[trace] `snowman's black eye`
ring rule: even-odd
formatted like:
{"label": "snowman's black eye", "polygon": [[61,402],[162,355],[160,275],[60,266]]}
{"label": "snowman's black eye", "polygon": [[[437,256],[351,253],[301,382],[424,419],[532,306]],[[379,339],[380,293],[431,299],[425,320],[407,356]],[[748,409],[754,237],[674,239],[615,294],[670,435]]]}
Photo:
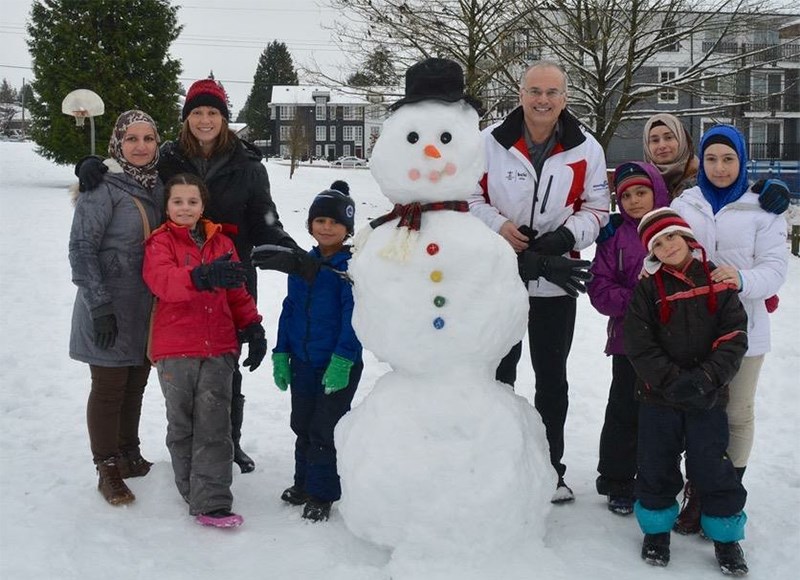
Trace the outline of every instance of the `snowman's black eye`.
{"label": "snowman's black eye", "polygon": [[411,131],[407,136],[407,141],[412,144],[418,142],[419,138],[419,137],[418,133]]}
{"label": "snowman's black eye", "polygon": [[449,143],[452,139],[452,135],[448,132],[445,132],[441,134],[440,139],[443,144],[445,144]]}

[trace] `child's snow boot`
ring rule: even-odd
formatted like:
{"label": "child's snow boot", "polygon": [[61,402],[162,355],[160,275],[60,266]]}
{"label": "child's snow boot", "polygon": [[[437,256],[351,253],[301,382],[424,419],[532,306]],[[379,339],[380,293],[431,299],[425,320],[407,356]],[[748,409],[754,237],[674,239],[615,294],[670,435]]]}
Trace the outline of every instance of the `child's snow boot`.
{"label": "child's snow boot", "polygon": [[329,518],[332,502],[328,502],[317,500],[313,498],[308,498],[303,511],[302,518],[316,522],[328,520]]}
{"label": "child's snow boot", "polygon": [[563,477],[559,477],[557,488],[550,501],[554,504],[563,504],[573,502],[575,498],[573,491],[566,484]]}
{"label": "child's snow boot", "polygon": [[727,575],[740,577],[748,574],[748,568],[743,551],[738,542],[731,542],[723,543],[714,541],[716,559],[723,574]]}
{"label": "child's snow boot", "polygon": [[195,519],[196,523],[206,526],[221,528],[229,528],[241,526],[243,522],[242,516],[233,513],[229,510],[225,509],[220,509],[197,515]]}
{"label": "child's snow boot", "polygon": [[609,495],[607,505],[608,509],[613,513],[624,516],[633,513],[635,499],[629,496]]}
{"label": "child's snow boot", "polygon": [[146,476],[148,474],[153,464],[142,457],[139,449],[136,449],[122,452],[118,458],[118,467],[120,475],[123,479]]}
{"label": "child's snow boot", "polygon": [[96,468],[98,473],[98,489],[108,503],[112,505],[122,505],[131,503],[135,500],[135,496],[125,483],[120,475],[116,457],[112,457],[96,464]]}
{"label": "child's snow boot", "polygon": [[282,492],[281,500],[295,506],[303,505],[307,502],[308,498],[306,493],[296,485],[293,485]]}
{"label": "child's snow boot", "polygon": [[673,530],[683,535],[690,535],[698,533],[701,528],[700,522],[701,512],[701,507],[699,497],[695,488],[691,481],[687,481],[684,490],[684,494],[681,511],[677,518],[673,527]]}
{"label": "child's snow boot", "polygon": [[641,557],[650,565],[664,567],[669,563],[670,557],[670,536],[669,532],[655,534],[646,534],[643,541],[641,553]]}

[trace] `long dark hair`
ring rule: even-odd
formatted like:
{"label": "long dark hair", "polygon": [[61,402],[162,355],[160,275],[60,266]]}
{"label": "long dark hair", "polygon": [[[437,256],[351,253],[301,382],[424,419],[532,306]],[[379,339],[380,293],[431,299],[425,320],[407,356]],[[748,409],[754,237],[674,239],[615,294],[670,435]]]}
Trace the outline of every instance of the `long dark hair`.
{"label": "long dark hair", "polygon": [[[189,127],[189,122],[188,117],[182,124],[178,140],[180,147],[187,157],[191,158],[206,157],[206,156],[198,140],[193,136]],[[237,139],[236,135],[230,129],[227,120],[221,116],[222,124],[220,132],[215,141],[214,146],[209,157],[212,157],[220,152],[229,150],[233,145]]]}

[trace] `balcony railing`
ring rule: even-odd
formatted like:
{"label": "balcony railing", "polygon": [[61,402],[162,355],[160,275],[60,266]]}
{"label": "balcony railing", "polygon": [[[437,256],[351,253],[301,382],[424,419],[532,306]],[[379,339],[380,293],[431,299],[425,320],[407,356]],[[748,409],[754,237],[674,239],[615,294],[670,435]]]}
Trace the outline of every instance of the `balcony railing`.
{"label": "balcony railing", "polygon": [[778,94],[761,97],[754,96],[751,102],[744,109],[752,112],[768,112],[785,113],[789,112],[793,113],[800,112],[800,96],[795,91],[782,94]]}
{"label": "balcony railing", "polygon": [[795,161],[800,159],[800,143],[764,143],[750,142],[750,158],[753,160],[772,160]]}
{"label": "balcony railing", "polygon": [[[780,61],[791,62],[800,62],[800,43],[792,43],[780,45],[772,43],[750,43],[722,42],[717,45],[715,49],[715,54],[727,54],[748,53],[756,51],[761,51],[756,54],[748,56],[747,60],[749,64]],[[702,49],[704,53],[710,51],[714,46],[714,41],[704,41],[702,44]]]}

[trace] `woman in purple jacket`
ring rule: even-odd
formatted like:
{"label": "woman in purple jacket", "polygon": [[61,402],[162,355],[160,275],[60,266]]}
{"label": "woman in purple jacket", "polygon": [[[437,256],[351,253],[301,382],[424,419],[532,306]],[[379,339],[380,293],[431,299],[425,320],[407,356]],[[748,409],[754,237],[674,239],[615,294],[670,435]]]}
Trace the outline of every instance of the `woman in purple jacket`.
{"label": "woman in purple jacket", "polygon": [[597,487],[598,494],[608,496],[608,510],[624,516],[632,513],[634,501],[634,481],[637,470],[637,455],[638,404],[634,395],[636,374],[625,353],[623,345],[623,319],[641,271],[646,252],[638,236],[637,227],[642,216],[653,209],[669,206],[671,197],[658,168],[649,163],[629,162],[617,167],[614,177],[622,222],[613,237],[598,245],[591,269],[594,277],[588,286],[588,292],[592,305],[601,313],[609,316],[605,352],[612,357],[612,380],[600,442]]}

